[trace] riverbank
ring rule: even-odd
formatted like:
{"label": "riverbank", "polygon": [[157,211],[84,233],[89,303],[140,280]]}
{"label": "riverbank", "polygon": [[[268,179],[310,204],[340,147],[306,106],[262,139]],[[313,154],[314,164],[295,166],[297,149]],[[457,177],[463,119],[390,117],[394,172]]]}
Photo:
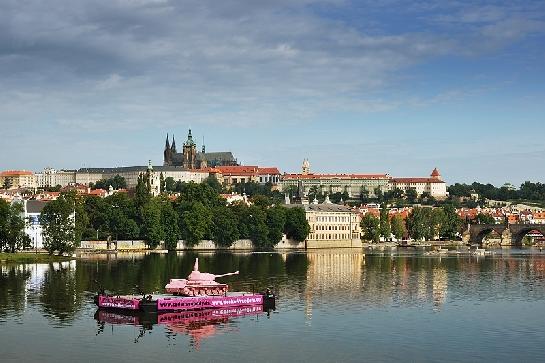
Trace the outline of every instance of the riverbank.
{"label": "riverbank", "polygon": [[64,256],[50,255],[46,253],[22,252],[17,252],[15,253],[0,253],[0,263],[14,262],[17,263],[38,263],[59,262],[68,261],[74,259],[74,257],[68,256]]}

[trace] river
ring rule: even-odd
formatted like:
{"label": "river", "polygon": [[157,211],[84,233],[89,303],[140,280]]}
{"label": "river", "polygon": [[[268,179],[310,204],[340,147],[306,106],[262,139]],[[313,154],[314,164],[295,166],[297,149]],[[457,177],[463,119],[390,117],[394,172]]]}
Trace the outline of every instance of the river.
{"label": "river", "polygon": [[367,361],[390,362],[454,362],[481,361],[498,362],[543,361],[545,354],[545,254],[535,249],[502,249],[492,255],[479,257],[466,255],[438,257],[411,251],[388,251],[373,255],[351,250],[332,250],[280,253],[198,253],[201,271],[219,274],[240,270],[240,275],[222,278],[235,290],[261,290],[270,286],[278,295],[276,311],[239,311],[233,316],[175,320],[160,323],[143,318],[97,312],[92,297],[100,285],[116,294],[160,291],[171,277],[186,277],[192,268],[196,253],[91,255],[71,262],[47,264],[0,264],[0,361],[116,361],[199,361],[243,362],[250,361],[279,362],[302,361],[325,362],[356,362]]}

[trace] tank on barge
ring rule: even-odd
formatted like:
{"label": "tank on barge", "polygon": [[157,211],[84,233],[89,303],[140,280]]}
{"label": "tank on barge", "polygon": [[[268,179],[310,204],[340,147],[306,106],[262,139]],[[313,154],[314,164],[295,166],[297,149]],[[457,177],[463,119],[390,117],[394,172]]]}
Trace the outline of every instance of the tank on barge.
{"label": "tank on barge", "polygon": [[267,309],[275,308],[275,297],[271,290],[267,289],[264,293],[232,292],[228,292],[228,285],[216,282],[215,278],[238,274],[238,271],[221,275],[200,272],[197,258],[193,270],[187,279],[171,279],[165,287],[167,294],[138,296],[132,295],[111,295],[101,292],[95,296],[95,302],[100,308],[130,312],[161,312],[184,311],[225,308],[260,305]]}

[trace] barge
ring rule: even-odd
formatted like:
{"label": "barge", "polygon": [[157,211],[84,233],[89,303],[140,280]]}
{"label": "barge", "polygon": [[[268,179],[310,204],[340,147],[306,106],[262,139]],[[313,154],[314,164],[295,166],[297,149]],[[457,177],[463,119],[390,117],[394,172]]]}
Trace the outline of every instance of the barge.
{"label": "barge", "polygon": [[95,303],[99,308],[129,312],[155,312],[159,313],[228,308],[234,308],[248,306],[259,306],[272,310],[275,306],[275,297],[271,290],[267,289],[264,293],[234,292],[228,292],[228,285],[217,283],[214,278],[237,274],[238,272],[221,275],[203,273],[198,270],[198,257],[193,270],[187,279],[173,279],[164,287],[169,294],[147,295],[113,295],[102,292],[95,295]]}

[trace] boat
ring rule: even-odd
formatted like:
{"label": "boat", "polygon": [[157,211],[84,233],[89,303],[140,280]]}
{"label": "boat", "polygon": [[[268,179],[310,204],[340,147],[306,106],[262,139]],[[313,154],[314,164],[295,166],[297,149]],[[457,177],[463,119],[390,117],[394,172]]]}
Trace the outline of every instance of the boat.
{"label": "boat", "polygon": [[183,311],[189,311],[210,309],[229,308],[259,305],[266,308],[275,308],[275,296],[269,287],[264,293],[246,292],[228,292],[228,284],[222,284],[215,281],[216,278],[237,274],[239,271],[221,275],[200,272],[197,258],[193,270],[187,279],[171,279],[165,287],[166,294],[118,295],[108,294],[101,290],[95,297],[95,303],[99,308],[120,311],[145,312],[154,312],[161,313]]}

